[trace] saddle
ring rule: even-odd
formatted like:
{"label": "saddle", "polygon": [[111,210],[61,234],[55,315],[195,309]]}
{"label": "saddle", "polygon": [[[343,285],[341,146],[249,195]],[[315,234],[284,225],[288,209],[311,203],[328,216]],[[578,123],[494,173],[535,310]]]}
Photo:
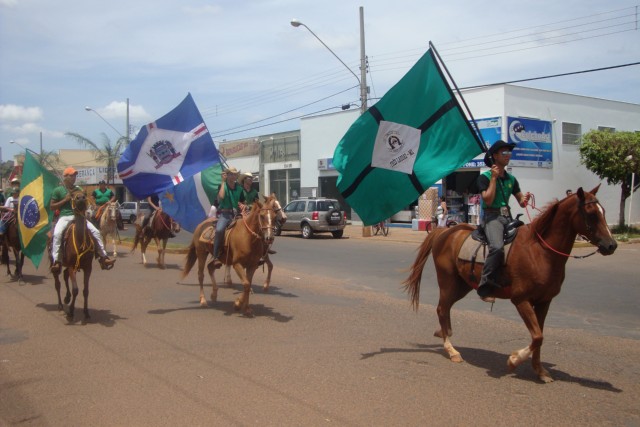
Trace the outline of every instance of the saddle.
{"label": "saddle", "polygon": [[[210,224],[205,227],[199,237],[199,241],[206,244],[213,244],[215,238],[215,234],[217,219],[209,219]],[[226,246],[227,238],[229,232],[236,224],[239,217],[235,217],[229,224],[225,230],[223,246]]]}
{"label": "saddle", "polygon": [[[475,264],[484,264],[486,258],[488,241],[484,232],[484,226],[478,226],[465,240],[462,245],[458,254],[458,259],[464,261],[471,262],[471,271],[474,271]],[[525,224],[519,219],[522,214],[518,214],[516,218],[509,222],[505,228],[504,237],[504,259],[503,264],[506,264],[511,247],[511,244],[517,236],[518,228]]]}

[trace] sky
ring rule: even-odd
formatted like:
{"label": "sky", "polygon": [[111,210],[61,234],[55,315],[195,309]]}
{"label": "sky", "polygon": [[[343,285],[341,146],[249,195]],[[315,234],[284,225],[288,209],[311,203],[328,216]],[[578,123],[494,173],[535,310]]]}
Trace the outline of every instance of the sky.
{"label": "sky", "polygon": [[[640,62],[639,0],[492,1],[370,0],[332,0],[314,1],[292,0],[113,0],[106,2],[88,0],[0,0],[0,147],[4,161],[28,148],[38,152],[41,138],[44,151],[83,148],[64,133],[76,132],[101,145],[105,137],[114,142],[125,132],[127,99],[132,136],[140,127],[166,114],[191,93],[216,143],[284,131],[299,129],[301,116],[340,111],[342,105],[360,106],[360,6],[364,12],[364,40],[368,66],[369,106],[395,84],[426,51],[431,40],[459,87],[498,83]],[[524,86],[640,104],[640,64],[608,70],[519,83]],[[307,25],[294,28],[290,23],[294,18]],[[338,60],[309,30],[316,34],[343,63]]]}

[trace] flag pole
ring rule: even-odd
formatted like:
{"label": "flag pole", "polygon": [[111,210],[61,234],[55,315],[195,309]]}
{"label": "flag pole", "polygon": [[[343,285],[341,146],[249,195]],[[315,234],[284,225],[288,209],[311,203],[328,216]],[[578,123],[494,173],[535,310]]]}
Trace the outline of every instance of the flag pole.
{"label": "flag pole", "polygon": [[439,63],[443,68],[454,87],[456,92],[459,96],[462,101],[465,110],[471,119],[471,122],[474,129],[481,142],[481,148],[483,152],[487,152],[486,142],[478,128],[477,124],[474,117],[472,113],[453,78],[439,54],[437,50],[431,41],[429,41],[429,46],[433,51]]}
{"label": "flag pole", "polygon": [[50,169],[53,174],[61,181],[62,181],[62,177],[57,169],[50,163],[46,159],[42,158],[39,154],[32,150],[27,148],[25,148],[25,150],[31,153],[33,157],[39,158],[41,162],[46,163],[46,164]]}

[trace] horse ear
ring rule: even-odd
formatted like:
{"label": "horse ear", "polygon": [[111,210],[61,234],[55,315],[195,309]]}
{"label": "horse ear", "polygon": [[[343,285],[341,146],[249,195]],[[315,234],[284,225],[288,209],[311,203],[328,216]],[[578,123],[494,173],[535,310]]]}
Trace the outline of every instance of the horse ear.
{"label": "horse ear", "polygon": [[578,195],[580,201],[581,200],[583,203],[585,198],[584,194],[584,191],[582,187],[579,187],[576,194]]}
{"label": "horse ear", "polygon": [[601,184],[598,184],[595,188],[590,191],[590,193],[594,194],[595,195],[599,189]]}

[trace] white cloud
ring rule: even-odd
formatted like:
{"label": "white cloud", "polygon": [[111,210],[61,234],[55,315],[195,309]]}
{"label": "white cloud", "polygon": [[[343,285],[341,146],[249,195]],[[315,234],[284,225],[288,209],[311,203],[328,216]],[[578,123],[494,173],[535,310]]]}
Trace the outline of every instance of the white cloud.
{"label": "white cloud", "polygon": [[30,121],[37,121],[41,120],[43,116],[42,109],[38,107],[24,107],[16,105],[9,104],[5,105],[0,105],[0,121],[11,121],[15,122]]}
{"label": "white cloud", "polygon": [[[113,101],[102,108],[96,110],[106,119],[121,119],[126,118],[127,110],[127,103],[124,101]],[[129,106],[129,115],[130,121],[142,122],[146,122],[153,120],[150,114],[146,112],[144,108],[140,105],[134,105],[130,103]]]}

